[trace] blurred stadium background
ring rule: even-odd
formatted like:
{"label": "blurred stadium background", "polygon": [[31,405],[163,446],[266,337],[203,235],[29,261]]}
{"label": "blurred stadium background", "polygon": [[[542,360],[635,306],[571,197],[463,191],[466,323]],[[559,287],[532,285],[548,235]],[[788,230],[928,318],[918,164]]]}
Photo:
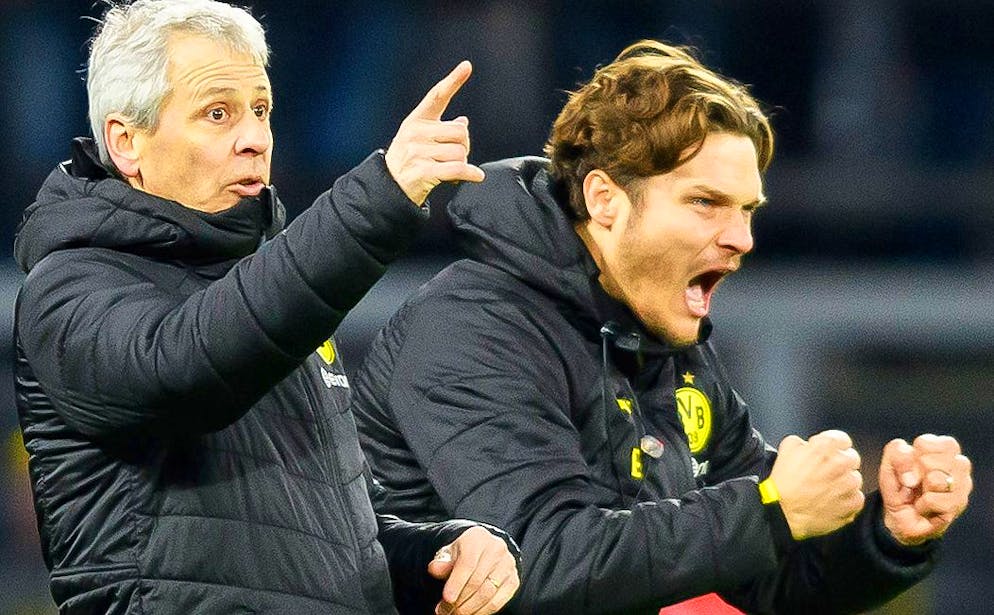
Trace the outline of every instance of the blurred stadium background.
{"label": "blurred stadium background", "polygon": [[[277,107],[273,121],[277,142],[274,179],[292,217],[373,148],[387,145],[400,121],[430,86],[461,58],[473,60],[476,72],[449,111],[470,116],[475,162],[539,151],[566,91],[635,39],[651,37],[695,45],[708,64],[745,83],[773,110],[779,149],[765,186],[772,204],[756,221],[757,250],[744,271],[726,283],[714,304],[715,340],[759,425],[774,444],[787,432],[807,435],[831,426],[849,430],[861,451],[870,487],[883,442],[930,431],[955,434],[975,463],[976,486],[971,507],[947,538],[943,561],[933,576],[880,613],[990,614],[989,592],[994,585],[994,520],[991,489],[994,467],[994,292],[994,4],[991,0],[631,1],[496,0],[474,1],[252,2],[269,33]],[[0,70],[8,85],[0,90],[1,165],[0,337],[9,348],[13,300],[21,277],[10,257],[16,224],[47,172],[68,155],[69,139],[88,132],[83,74],[91,17],[101,13],[90,0],[0,0]],[[41,559],[17,426],[7,351],[0,371],[0,613],[53,614]],[[449,190],[437,190],[432,225],[409,256],[397,265],[339,328],[340,345],[351,370],[359,367],[365,343],[408,293],[454,257],[441,209]]]}

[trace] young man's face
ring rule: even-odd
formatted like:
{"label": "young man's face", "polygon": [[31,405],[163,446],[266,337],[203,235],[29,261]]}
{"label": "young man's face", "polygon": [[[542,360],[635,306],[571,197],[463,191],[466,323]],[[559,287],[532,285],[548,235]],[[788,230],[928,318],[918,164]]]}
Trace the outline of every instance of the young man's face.
{"label": "young man's face", "polygon": [[131,180],[135,187],[200,211],[217,212],[233,207],[243,197],[257,195],[269,183],[273,142],[270,121],[272,98],[270,83],[264,67],[256,63],[250,55],[234,52],[223,44],[197,36],[177,35],[170,41],[168,74],[171,90],[160,112],[159,123],[155,132],[139,131],[135,138],[135,149],[139,156],[139,175]]}
{"label": "young man's face", "polygon": [[686,346],[696,342],[701,320],[709,313],[712,294],[722,278],[740,266],[742,256],[752,249],[751,219],[753,210],[764,201],[755,147],[748,137],[726,133],[712,133],[705,140],[698,154],[681,166],[668,173],[651,177],[644,181],[639,202],[633,204],[625,192],[620,193],[621,228],[599,246],[602,254],[602,283],[608,292],[625,303],[651,332],[675,346]]}

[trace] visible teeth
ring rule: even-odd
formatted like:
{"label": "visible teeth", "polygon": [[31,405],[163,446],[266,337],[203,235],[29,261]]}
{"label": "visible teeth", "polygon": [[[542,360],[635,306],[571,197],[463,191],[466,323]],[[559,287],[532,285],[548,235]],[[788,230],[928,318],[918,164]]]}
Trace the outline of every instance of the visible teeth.
{"label": "visible teeth", "polygon": [[708,298],[706,296],[702,285],[698,283],[688,286],[685,292],[686,304],[692,315],[701,318],[707,315],[709,304]]}
{"label": "visible teeth", "polygon": [[704,295],[703,288],[701,284],[694,284],[696,285],[689,286],[687,290],[687,297],[689,301],[698,302],[703,303],[704,299]]}

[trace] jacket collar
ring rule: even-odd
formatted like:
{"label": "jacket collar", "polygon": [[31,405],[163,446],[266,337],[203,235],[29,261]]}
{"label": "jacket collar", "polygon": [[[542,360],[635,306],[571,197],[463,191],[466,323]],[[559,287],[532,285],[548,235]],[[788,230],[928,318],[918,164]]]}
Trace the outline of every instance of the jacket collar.
{"label": "jacket collar", "polygon": [[71,159],[59,165],[45,181],[35,202],[25,210],[15,241],[15,257],[23,270],[28,271],[50,252],[72,248],[103,248],[194,265],[219,263],[241,258],[255,251],[263,240],[280,232],[285,222],[285,211],[271,186],[258,197],[243,199],[231,209],[214,214],[197,211],[133,188],[101,164],[92,139],[74,139]]}
{"label": "jacket collar", "polygon": [[[605,336],[604,327],[612,332],[608,337],[617,348],[646,355],[672,354],[679,351],[649,333],[627,306],[608,295],[599,282],[600,271],[566,213],[566,193],[550,175],[546,158],[524,157],[500,161],[484,165],[488,180],[480,184],[463,184],[447,208],[460,245],[469,256],[505,271],[553,298],[578,330],[592,341]],[[699,341],[704,342],[710,334],[712,324],[705,318],[700,330]]]}

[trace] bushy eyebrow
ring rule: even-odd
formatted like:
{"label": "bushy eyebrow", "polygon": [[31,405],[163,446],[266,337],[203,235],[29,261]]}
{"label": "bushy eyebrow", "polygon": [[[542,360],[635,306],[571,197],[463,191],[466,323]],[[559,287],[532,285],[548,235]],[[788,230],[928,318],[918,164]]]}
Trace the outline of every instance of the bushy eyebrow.
{"label": "bushy eyebrow", "polygon": [[[704,185],[697,185],[692,187],[692,190],[702,192],[715,200],[727,203],[735,202],[735,199],[730,195],[720,190]],[[759,199],[750,203],[743,204],[743,207],[758,208],[766,205],[767,199],[765,195],[761,195]]]}

